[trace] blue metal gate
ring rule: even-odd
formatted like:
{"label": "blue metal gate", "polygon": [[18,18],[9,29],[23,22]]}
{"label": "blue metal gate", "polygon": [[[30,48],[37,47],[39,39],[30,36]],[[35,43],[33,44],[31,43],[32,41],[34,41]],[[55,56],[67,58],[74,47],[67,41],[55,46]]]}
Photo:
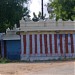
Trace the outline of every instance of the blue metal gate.
{"label": "blue metal gate", "polygon": [[20,55],[21,47],[20,40],[8,40],[10,41],[6,41],[6,45],[7,49],[6,47],[7,51],[7,58],[11,60],[19,60],[20,59]]}

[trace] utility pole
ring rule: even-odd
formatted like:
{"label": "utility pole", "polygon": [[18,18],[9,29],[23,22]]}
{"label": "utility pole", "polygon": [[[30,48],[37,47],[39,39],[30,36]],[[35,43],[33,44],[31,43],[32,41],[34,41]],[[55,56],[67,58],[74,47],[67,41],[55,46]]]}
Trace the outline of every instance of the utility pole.
{"label": "utility pole", "polygon": [[43,18],[43,0],[41,2],[41,6],[42,8],[41,7],[42,13],[42,20]]}

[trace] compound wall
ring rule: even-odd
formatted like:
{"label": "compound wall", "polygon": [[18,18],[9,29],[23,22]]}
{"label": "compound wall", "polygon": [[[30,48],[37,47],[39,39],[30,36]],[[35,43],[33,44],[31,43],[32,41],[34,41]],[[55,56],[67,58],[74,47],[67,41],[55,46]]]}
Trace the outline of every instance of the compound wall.
{"label": "compound wall", "polygon": [[53,59],[57,59],[61,58],[59,59],[64,58],[74,58],[75,56],[75,34],[43,34],[45,33],[41,34],[37,33],[39,34],[31,34],[27,33],[29,34],[21,35],[21,60],[46,60]]}

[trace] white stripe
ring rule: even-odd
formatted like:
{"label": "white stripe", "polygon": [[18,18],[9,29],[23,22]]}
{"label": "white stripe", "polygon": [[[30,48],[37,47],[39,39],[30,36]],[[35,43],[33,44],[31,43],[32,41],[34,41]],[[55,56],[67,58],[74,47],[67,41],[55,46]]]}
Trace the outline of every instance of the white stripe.
{"label": "white stripe", "polygon": [[74,55],[75,53],[75,34],[73,34],[73,38],[74,50]]}
{"label": "white stripe", "polygon": [[62,45],[63,49],[62,47],[63,53],[63,55],[66,55],[65,46],[65,34],[62,34]]}
{"label": "white stripe", "polygon": [[60,38],[58,33],[57,36],[57,45],[58,55],[61,55],[60,50]]}
{"label": "white stripe", "polygon": [[71,41],[70,34],[68,34],[68,52],[70,56],[71,54]]}
{"label": "white stripe", "polygon": [[44,55],[45,53],[45,49],[44,38],[44,34],[42,34],[42,51]]}
{"label": "white stripe", "polygon": [[29,34],[26,34],[26,56],[29,57],[30,53],[30,47],[29,44],[30,46],[29,41]]}
{"label": "white stripe", "polygon": [[48,53],[50,56],[50,45],[49,38],[49,34],[47,34],[47,43]]}
{"label": "white stripe", "polygon": [[23,35],[21,35],[21,55],[25,54],[24,53],[24,44],[23,41],[24,43],[23,36]]}
{"label": "white stripe", "polygon": [[35,37],[33,33],[32,38],[32,52],[33,54],[31,55],[35,55]]}
{"label": "white stripe", "polygon": [[54,34],[52,34],[52,55],[54,56],[55,55],[55,51],[54,40]]}
{"label": "white stripe", "polygon": [[37,54],[40,55],[40,36],[41,35],[37,34]]}

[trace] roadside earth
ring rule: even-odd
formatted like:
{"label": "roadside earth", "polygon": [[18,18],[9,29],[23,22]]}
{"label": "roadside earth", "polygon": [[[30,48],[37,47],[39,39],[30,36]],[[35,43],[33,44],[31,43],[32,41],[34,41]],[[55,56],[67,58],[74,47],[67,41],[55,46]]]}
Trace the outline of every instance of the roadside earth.
{"label": "roadside earth", "polygon": [[12,63],[0,64],[0,75],[75,75],[75,61],[66,61],[62,62],[44,62],[30,63]]}

